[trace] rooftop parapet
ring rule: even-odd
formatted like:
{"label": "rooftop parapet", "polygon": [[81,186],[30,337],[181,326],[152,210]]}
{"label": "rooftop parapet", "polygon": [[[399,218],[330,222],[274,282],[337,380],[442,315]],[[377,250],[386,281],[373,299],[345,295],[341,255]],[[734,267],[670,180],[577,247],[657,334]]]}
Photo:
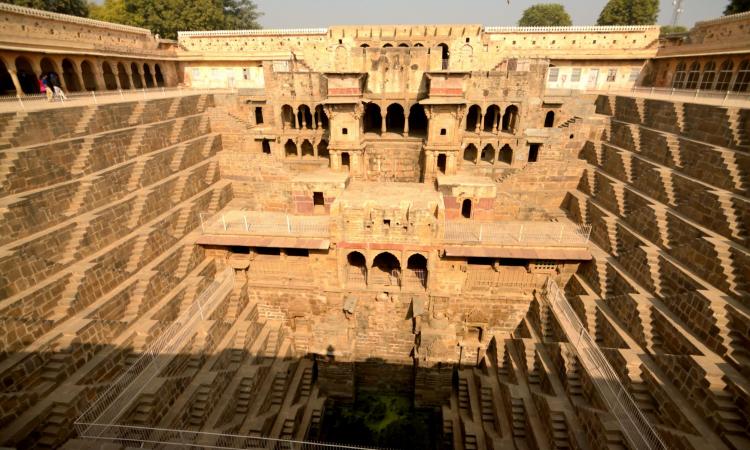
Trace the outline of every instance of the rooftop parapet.
{"label": "rooftop parapet", "polygon": [[672,57],[677,56],[723,54],[750,53],[750,11],[706,21],[697,22],[693,28],[686,34],[682,34],[670,38],[662,39],[657,57]]}

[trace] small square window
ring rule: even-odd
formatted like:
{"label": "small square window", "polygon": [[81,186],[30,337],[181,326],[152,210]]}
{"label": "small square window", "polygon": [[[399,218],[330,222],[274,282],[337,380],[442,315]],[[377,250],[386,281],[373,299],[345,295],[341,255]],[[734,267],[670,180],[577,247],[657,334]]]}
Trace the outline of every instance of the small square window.
{"label": "small square window", "polygon": [[579,82],[581,78],[581,74],[582,70],[581,68],[574,68],[572,71],[571,78],[571,82]]}
{"label": "small square window", "polygon": [[467,37],[465,41],[466,43],[470,43],[470,38]]}
{"label": "small square window", "polygon": [[443,136],[447,135],[447,129],[443,128],[440,131],[440,135]]}
{"label": "small square window", "polygon": [[314,192],[313,195],[313,202],[314,206],[324,206],[325,202],[323,192]]}
{"label": "small square window", "polygon": [[338,42],[339,44],[343,44],[343,43],[342,39],[339,39]]}
{"label": "small square window", "polygon": [[555,67],[551,67],[549,70],[549,74],[548,79],[549,82],[557,82],[558,80],[559,72],[559,68]]}
{"label": "small square window", "polygon": [[607,78],[607,82],[614,82],[616,79],[617,73],[617,69],[609,69],[608,72]]}
{"label": "small square window", "polygon": [[346,128],[342,128],[342,133],[343,135],[347,135],[348,133],[348,129]]}
{"label": "small square window", "polygon": [[391,223],[391,220],[389,219],[384,219],[383,221],[383,225],[386,227],[390,227]]}

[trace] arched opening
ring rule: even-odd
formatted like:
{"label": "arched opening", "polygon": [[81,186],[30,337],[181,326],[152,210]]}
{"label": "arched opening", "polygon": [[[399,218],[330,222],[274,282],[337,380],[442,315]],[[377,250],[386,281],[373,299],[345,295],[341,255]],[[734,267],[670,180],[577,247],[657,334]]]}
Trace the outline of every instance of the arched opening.
{"label": "arched opening", "polygon": [[511,105],[506,108],[502,121],[502,131],[511,133],[515,134],[517,127],[518,107],[514,105]]}
{"label": "arched opening", "polygon": [[366,260],[363,254],[354,250],[347,255],[347,268],[346,272],[347,278],[347,283],[354,284],[365,285],[367,282],[367,273]]}
{"label": "arched opening", "polygon": [[499,107],[495,105],[491,105],[487,110],[484,119],[484,132],[492,132],[497,130],[499,125],[500,119],[500,111]]}
{"label": "arched opening", "polygon": [[708,90],[712,89],[714,81],[716,77],[716,63],[713,61],[709,61],[704,67],[701,79],[699,88],[702,90]]}
{"label": "arched opening", "polygon": [[472,105],[469,109],[467,114],[466,123],[466,131],[473,132],[478,131],[479,124],[479,120],[481,113],[481,108],[477,105]]}
{"label": "arched opening", "polygon": [[680,62],[677,66],[673,77],[672,84],[672,88],[678,89],[682,89],[684,87],[686,76],[686,65],[684,62]]}
{"label": "arched opening", "polygon": [[382,125],[382,116],[380,107],[376,104],[372,103],[367,103],[365,106],[363,120],[364,131],[365,133],[369,132],[380,133]]}
{"label": "arched opening", "polygon": [[481,159],[482,161],[487,163],[492,164],[494,163],[495,151],[494,147],[490,144],[487,144],[482,150],[481,155]]}
{"label": "arched opening", "polygon": [[508,144],[505,144],[500,150],[498,160],[503,163],[506,164],[510,165],[512,164],[513,156],[513,152],[511,148]]}
{"label": "arched opening", "polygon": [[0,59],[0,95],[7,95],[11,93],[15,93],[15,86],[13,82],[12,78],[4,61]]}
{"label": "arched opening", "polygon": [[163,74],[159,65],[160,64],[155,64],[154,68],[155,74],[155,79],[157,87],[163,87],[165,84]]}
{"label": "arched opening", "polygon": [[730,60],[725,60],[721,65],[716,84],[715,89],[719,91],[728,91],[733,74],[733,62]]}
{"label": "arched opening", "polygon": [[392,44],[388,43],[387,43],[383,45],[383,48],[392,48],[393,46]]}
{"label": "arched opening", "polygon": [[25,57],[17,57],[15,63],[17,73],[17,77],[23,93],[28,94],[37,93],[40,91],[39,86],[39,82],[35,73],[34,72],[30,63]]}
{"label": "arched opening", "polygon": [[360,47],[363,48],[367,48],[371,47],[369,45],[365,43],[366,44],[361,44]]}
{"label": "arched opening", "polygon": [[147,88],[153,88],[154,86],[154,81],[152,73],[149,65],[144,63],[143,66],[143,72],[145,84]]}
{"label": "arched opening", "polygon": [[441,48],[442,68],[442,70],[447,70],[449,67],[449,60],[450,54],[448,45],[444,43],[442,43],[437,46]]}
{"label": "arched opening", "polygon": [[555,114],[553,111],[548,111],[546,114],[544,122],[544,127],[546,128],[550,128],[554,126]]}
{"label": "arched opening", "polygon": [[437,165],[438,169],[441,174],[446,174],[447,158],[445,154],[439,154],[437,158]]}
{"label": "arched opening", "polygon": [[289,139],[285,144],[284,149],[285,147],[285,156],[288,157],[297,157],[298,154],[297,149],[298,151],[296,143],[293,140]]}
{"label": "arched opening", "polygon": [[317,120],[318,126],[324,130],[329,130],[329,120],[325,111],[325,108],[321,105],[317,105],[315,109]]}
{"label": "arched opening", "polygon": [[133,82],[135,89],[142,89],[143,87],[143,83],[140,74],[139,65],[134,62],[135,63],[131,63],[131,70]]}
{"label": "arched opening", "polygon": [[300,124],[299,127],[301,129],[303,128],[312,129],[314,125],[312,115],[309,106],[305,105],[300,105],[298,109],[297,118],[298,119],[297,123]]}
{"label": "arched opening", "polygon": [[102,65],[103,78],[104,80],[106,90],[117,90],[117,83],[113,70],[108,62],[103,62]]}
{"label": "arched opening", "polygon": [[427,135],[428,121],[424,108],[421,104],[415,104],[410,107],[408,122],[409,124],[409,136],[424,137]]}
{"label": "arched opening", "polygon": [[318,151],[318,157],[321,158],[329,159],[330,157],[329,151],[328,148],[328,141],[326,140],[321,140],[318,145],[317,147]]}
{"label": "arched opening", "polygon": [[419,47],[421,48],[425,46],[421,43],[416,43],[415,45],[414,43],[414,47]]}
{"label": "arched opening", "polygon": [[691,64],[689,71],[687,76],[686,89],[697,89],[698,83],[700,76],[700,64],[696,61]]}
{"label": "arched opening", "polygon": [[259,125],[264,124],[263,106],[256,106],[254,109],[254,117],[256,125]]}
{"label": "arched opening", "polygon": [[84,89],[88,91],[95,91],[97,88],[96,78],[95,77],[92,64],[89,61],[85,60],[81,64],[81,73],[84,86]]}
{"label": "arched opening", "polygon": [[301,147],[301,154],[303,158],[314,158],[314,150],[313,146],[310,142],[309,140],[305,139],[302,144]]}
{"label": "arched opening", "polygon": [[123,90],[132,88],[131,86],[129,78],[123,63],[118,63],[117,65],[118,77],[120,82],[120,86]]}
{"label": "arched opening", "polygon": [[467,219],[471,218],[472,210],[472,201],[469,199],[465,199],[462,201],[461,212],[462,217]]}
{"label": "arched opening", "polygon": [[400,43],[398,46],[398,47],[403,48],[407,48],[410,46],[406,43]]}
{"label": "arched opening", "polygon": [[349,171],[351,166],[350,160],[350,156],[348,152],[342,152],[341,157],[341,165],[343,169],[344,167],[346,171]]}
{"label": "arched opening", "polygon": [[295,129],[295,115],[293,109],[290,105],[283,105],[281,113],[282,125],[282,129],[288,128]]}
{"label": "arched opening", "polygon": [[733,91],[738,92],[748,92],[748,86],[750,83],[750,60],[743,60],[740,64],[738,69],[738,73],[733,86]]}
{"label": "arched opening", "polygon": [[427,260],[422,254],[412,254],[407,261],[406,284],[418,286],[425,289],[427,285]]}
{"label": "arched opening", "polygon": [[399,104],[394,103],[387,107],[386,120],[386,131],[390,133],[402,133],[404,129],[405,120],[403,107]]}
{"label": "arched opening", "polygon": [[400,286],[400,270],[401,268],[400,263],[394,255],[388,252],[384,252],[376,256],[373,263],[369,278],[370,284],[384,285],[389,286]]}
{"label": "arched opening", "polygon": [[271,155],[271,150],[270,141],[267,139],[263,139],[262,142],[262,153]]}
{"label": "arched opening", "polygon": [[80,85],[78,80],[77,71],[72,61],[68,59],[64,59],[62,63],[63,78],[68,91],[71,92],[76,92],[82,89]]}
{"label": "arched opening", "polygon": [[42,75],[47,75],[50,83],[50,88],[52,85],[52,83],[57,82],[59,83],[59,73],[57,73],[56,66],[52,60],[48,58],[42,58],[40,62],[40,66]]}
{"label": "arched opening", "polygon": [[477,162],[477,149],[475,145],[473,144],[469,144],[465,149],[464,151],[463,158],[464,161],[469,162],[476,164]]}

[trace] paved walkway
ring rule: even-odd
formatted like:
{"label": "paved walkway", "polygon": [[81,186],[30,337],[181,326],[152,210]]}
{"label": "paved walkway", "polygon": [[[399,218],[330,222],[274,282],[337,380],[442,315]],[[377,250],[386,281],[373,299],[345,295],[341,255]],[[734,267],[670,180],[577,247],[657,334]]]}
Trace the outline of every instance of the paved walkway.
{"label": "paved walkway", "polygon": [[104,104],[125,101],[134,101],[211,93],[230,93],[235,91],[228,89],[203,89],[181,88],[154,88],[154,89],[77,92],[67,94],[67,100],[56,99],[51,102],[47,101],[46,96],[42,94],[34,94],[21,97],[9,96],[0,97],[0,112],[34,111],[71,106],[83,106],[95,104]]}

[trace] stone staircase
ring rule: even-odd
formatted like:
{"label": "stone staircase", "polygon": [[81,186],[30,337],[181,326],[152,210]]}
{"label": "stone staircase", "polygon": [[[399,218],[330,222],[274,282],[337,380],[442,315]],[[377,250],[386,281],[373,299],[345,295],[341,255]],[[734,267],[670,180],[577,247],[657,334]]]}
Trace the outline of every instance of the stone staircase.
{"label": "stone staircase", "polygon": [[127,122],[128,125],[133,126],[137,125],[142,124],[143,115],[147,102],[143,101],[136,102],[136,104]]}
{"label": "stone staircase", "polygon": [[77,125],[73,133],[75,135],[80,135],[86,133],[95,117],[98,110],[98,105],[93,105],[87,107],[79,120]]}
{"label": "stone staircase", "polygon": [[515,439],[526,439],[526,408],[523,399],[512,397],[510,398],[511,408],[510,414],[511,418],[512,434]]}
{"label": "stone staircase", "polygon": [[88,262],[74,266],[71,270],[71,275],[61,296],[57,304],[48,316],[46,320],[51,320],[56,322],[65,319],[68,315],[77,296],[80,286],[84,279],[89,268],[93,267],[93,263]]}
{"label": "stone staircase", "polygon": [[19,111],[21,112],[16,112],[14,117],[9,120],[6,125],[3,129],[0,135],[0,149],[6,149],[13,146],[12,145],[11,141],[20,128],[22,124],[28,116],[28,113],[24,111]]}
{"label": "stone staircase", "polygon": [[88,160],[90,156],[93,149],[93,145],[95,140],[95,135],[87,135],[83,140],[81,147],[78,153],[74,162],[71,167],[71,174],[75,176],[83,174],[88,166]]}
{"label": "stone staircase", "polygon": [[582,117],[577,116],[574,116],[557,126],[561,129],[569,128],[569,127],[577,122],[582,120]]}
{"label": "stone staircase", "polygon": [[68,216],[75,216],[83,209],[86,198],[93,184],[99,176],[90,176],[83,179],[81,179],[76,193],[72,198],[68,206],[66,214]]}

